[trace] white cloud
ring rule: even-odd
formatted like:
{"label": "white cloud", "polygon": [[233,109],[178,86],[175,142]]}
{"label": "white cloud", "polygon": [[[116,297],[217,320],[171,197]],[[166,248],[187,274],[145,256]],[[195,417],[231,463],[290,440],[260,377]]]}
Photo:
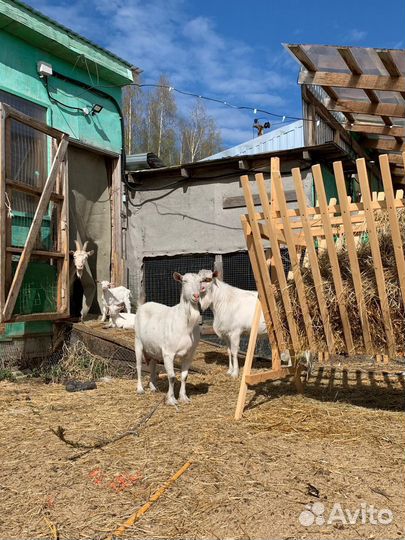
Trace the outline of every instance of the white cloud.
{"label": "white cloud", "polygon": [[367,36],[367,32],[359,29],[354,28],[349,31],[344,37],[344,41],[351,43],[356,43],[360,42]]}
{"label": "white cloud", "polygon": [[[86,37],[109,49],[143,70],[142,82],[156,82],[161,73],[167,74],[173,86],[236,103],[264,109],[272,107],[283,114],[288,111],[279,109],[288,105],[290,95],[295,95],[297,66],[281,48],[275,51],[256,50],[247,43],[227,38],[217,27],[214,19],[201,16],[191,16],[188,10],[188,3],[184,0],[133,0],[126,2],[119,0],[90,0],[84,5],[83,0],[73,0],[67,4],[64,0],[29,0],[31,5]],[[207,108],[221,126],[224,142],[234,144],[244,141],[235,139],[250,131],[250,128],[236,128],[232,119],[236,115],[230,114],[231,110],[208,103]],[[185,106],[185,100],[178,101],[180,109]],[[247,114],[249,125],[251,115]]]}

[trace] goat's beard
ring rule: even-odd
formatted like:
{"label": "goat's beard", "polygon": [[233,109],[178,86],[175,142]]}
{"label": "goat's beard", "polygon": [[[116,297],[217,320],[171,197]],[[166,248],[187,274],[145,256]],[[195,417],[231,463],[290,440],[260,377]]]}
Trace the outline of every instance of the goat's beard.
{"label": "goat's beard", "polygon": [[76,274],[78,278],[81,278],[83,273],[83,269],[79,270],[80,269],[76,269]]}

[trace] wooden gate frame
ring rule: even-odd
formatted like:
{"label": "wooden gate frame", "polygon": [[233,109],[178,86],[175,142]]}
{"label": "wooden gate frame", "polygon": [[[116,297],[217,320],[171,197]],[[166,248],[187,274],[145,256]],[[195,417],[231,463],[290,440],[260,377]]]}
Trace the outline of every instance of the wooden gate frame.
{"label": "wooden gate frame", "polygon": [[[67,152],[69,135],[62,132],[26,115],[3,103],[0,103],[0,322],[18,322],[61,319],[69,316],[69,250],[68,227],[69,226]],[[7,177],[11,148],[11,132],[9,128],[9,119],[13,119],[18,122],[28,126],[54,139],[52,165],[42,190],[11,179]],[[58,268],[57,299],[57,311],[49,313],[40,313],[21,315],[12,315],[23,280],[31,256],[48,259],[56,259]],[[11,247],[11,219],[6,209],[6,199],[7,189],[26,193],[39,199],[37,208],[23,248]],[[50,201],[54,201],[57,205],[58,213],[58,224],[57,251],[34,250],[35,243],[39,233],[44,215]],[[21,255],[13,277],[11,271],[11,261],[14,254]],[[8,291],[5,290],[10,283]]]}
{"label": "wooden gate frame", "polygon": [[[263,174],[254,174],[263,212],[259,213],[255,210],[250,180],[247,175],[240,176],[248,213],[241,218],[250,259],[257,286],[259,300],[255,311],[235,414],[237,420],[242,417],[248,386],[271,380],[275,380],[293,376],[297,390],[302,391],[304,387],[301,378],[302,367],[298,361],[301,351],[298,336],[298,329],[292,313],[292,308],[280,252],[280,243],[287,246],[297,293],[304,320],[306,338],[311,352],[325,359],[335,352],[335,343],[323,291],[315,243],[317,237],[328,252],[336,295],[342,299],[339,303],[339,311],[344,337],[346,352],[349,356],[355,352],[347,310],[343,297],[342,279],[334,235],[344,236],[347,246],[364,342],[364,353],[387,360],[395,354],[394,334],[390,313],[374,214],[375,210],[387,210],[389,219],[401,294],[405,305],[405,261],[399,223],[396,209],[405,207],[403,189],[394,194],[388,156],[383,154],[379,159],[384,192],[370,194],[366,164],[364,158],[356,160],[357,171],[362,198],[360,203],[352,203],[348,196],[341,162],[333,163],[340,204],[336,206],[336,200],[327,201],[320,165],[313,165],[312,171],[319,203],[316,207],[307,207],[300,169],[295,167],[292,171],[299,209],[289,209],[287,205],[278,158],[271,158],[271,202],[268,197]],[[372,254],[387,343],[386,351],[374,350],[367,317],[356,246],[356,235],[367,232]],[[326,340],[326,348],[315,341],[311,315],[305,293],[297,250],[306,247]],[[272,369],[254,374],[251,371],[261,312],[264,316],[272,351]],[[288,336],[287,343],[281,324],[274,293],[275,284],[279,287],[288,325]],[[280,358],[283,351],[288,351],[293,361],[293,367],[282,367]],[[270,260],[266,260],[264,241],[270,241],[272,256]],[[402,156],[405,165],[405,151]]]}

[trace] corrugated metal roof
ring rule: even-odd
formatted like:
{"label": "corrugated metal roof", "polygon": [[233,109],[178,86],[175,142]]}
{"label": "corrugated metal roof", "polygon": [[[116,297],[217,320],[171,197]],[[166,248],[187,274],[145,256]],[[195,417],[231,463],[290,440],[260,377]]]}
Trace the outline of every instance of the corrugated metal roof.
{"label": "corrugated metal roof", "polygon": [[201,161],[217,159],[225,157],[249,155],[297,148],[304,146],[303,129],[303,121],[301,120],[285,125],[275,130],[269,132],[245,142],[208,157]]}

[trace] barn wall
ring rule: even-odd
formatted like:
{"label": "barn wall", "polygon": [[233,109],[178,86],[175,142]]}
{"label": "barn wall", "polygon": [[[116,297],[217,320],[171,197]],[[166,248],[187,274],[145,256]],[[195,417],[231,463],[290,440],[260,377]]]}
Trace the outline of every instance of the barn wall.
{"label": "barn wall", "polygon": [[[141,287],[142,261],[144,257],[171,256],[183,254],[204,253],[221,254],[247,250],[239,216],[247,211],[243,207],[223,209],[223,198],[242,196],[243,192],[239,182],[239,174],[234,177],[223,179],[219,178],[214,181],[191,182],[178,188],[174,186],[168,189],[156,190],[156,180],[153,191],[139,191],[128,201],[128,228],[126,237],[128,282],[136,301]],[[305,194],[310,205],[312,193],[312,174],[303,172]],[[293,190],[293,182],[291,176],[283,176],[285,191]],[[163,176],[160,181],[163,186],[169,183]],[[270,191],[270,181],[266,181],[268,189]],[[262,209],[258,206],[258,211]]]}

